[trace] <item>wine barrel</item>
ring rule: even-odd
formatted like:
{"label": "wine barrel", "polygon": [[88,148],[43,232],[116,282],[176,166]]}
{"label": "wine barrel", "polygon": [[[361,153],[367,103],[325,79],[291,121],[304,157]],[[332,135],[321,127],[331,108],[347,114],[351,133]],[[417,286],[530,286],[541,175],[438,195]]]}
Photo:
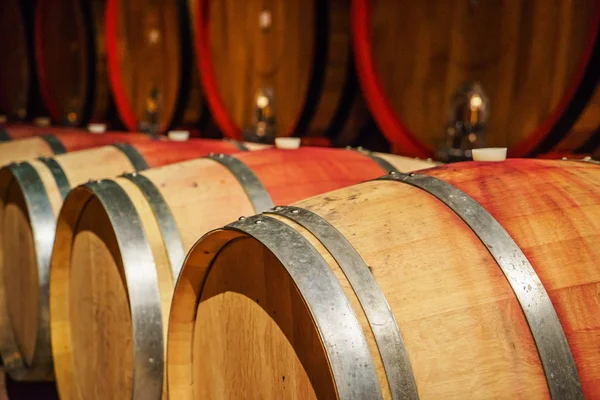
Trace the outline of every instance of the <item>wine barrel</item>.
{"label": "wine barrel", "polygon": [[199,80],[193,64],[189,13],[187,1],[183,0],[170,1],[152,0],[107,0],[106,17],[106,38],[109,80],[118,112],[124,124],[129,130],[148,129],[164,132],[171,126],[193,127],[199,123],[202,117],[202,99]]}
{"label": "wine barrel", "polygon": [[[351,36],[349,22],[349,2],[345,0],[321,1],[273,1],[266,4],[261,1],[247,1],[242,4],[233,0],[222,1],[197,0],[196,52],[205,94],[213,116],[225,136],[240,139],[245,135],[244,131],[255,129],[257,115],[272,125],[277,136],[327,136],[337,145],[349,145],[356,139],[360,125],[366,123],[366,114],[360,112],[360,103],[351,52]],[[270,98],[266,105],[260,102]]]}
{"label": "wine barrel", "polygon": [[214,151],[229,153],[240,151],[237,145],[231,142],[211,140],[193,140],[186,142],[149,141],[131,144],[122,143],[7,166],[0,170],[0,251],[1,255],[0,300],[0,320],[0,352],[7,371],[16,380],[44,380],[53,378],[50,346],[48,304],[48,274],[57,216],[64,199],[72,187],[88,181],[132,172],[202,156]]}
{"label": "wine barrel", "polygon": [[110,118],[111,103],[106,64],[106,48],[104,38],[104,0],[83,1],[75,0],[60,1],[46,0],[38,0],[35,12],[35,58],[41,93],[47,109],[55,122],[77,127],[91,121],[104,122]]}
{"label": "wine barrel", "polygon": [[[359,79],[370,109],[380,128],[399,153],[417,156],[429,156],[444,141],[453,94],[465,83],[480,83],[489,100],[489,119],[487,123],[487,145],[508,147],[512,157],[538,154],[550,151],[566,137],[595,89],[600,73],[600,0],[546,2],[541,0],[523,2],[516,0],[502,1],[498,0],[469,2],[457,0],[441,2],[432,5],[422,2],[401,1],[392,3],[379,0],[353,0],[352,9],[353,40]],[[600,126],[600,116],[594,115],[595,126]],[[553,46],[543,46],[539,43],[553,43]]]}
{"label": "wine barrel", "polygon": [[0,68],[0,114],[4,114],[10,119],[23,120],[31,116],[34,110],[34,98],[36,91],[36,82],[32,57],[32,48],[33,40],[31,34],[34,0],[2,0],[0,4],[0,43],[2,43],[2,68]]}
{"label": "wine barrel", "polygon": [[[95,393],[100,398],[113,396],[119,398],[158,398],[167,387],[163,385],[163,344],[172,290],[186,252],[202,234],[236,218],[270,208],[274,202],[283,204],[384,174],[391,168],[406,170],[431,167],[430,163],[399,157],[363,153],[356,151],[315,148],[303,148],[293,151],[275,149],[229,156],[219,155],[145,171],[136,177],[124,177],[98,184],[92,183],[76,189],[67,198],[58,220],[56,243],[51,269],[51,334],[57,384],[63,398],[87,398]],[[125,225],[135,225],[143,229],[124,231]],[[143,274],[143,281],[133,274]],[[99,287],[93,282],[103,282]]]}
{"label": "wine barrel", "polygon": [[[35,130],[36,136],[7,142],[0,142],[0,167],[15,162],[23,161],[40,157],[50,157],[55,155],[108,145],[116,142],[133,143],[143,142],[152,140],[151,136],[140,134],[109,132],[101,134],[92,134],[77,130],[69,129]],[[25,135],[29,132],[22,132]]]}
{"label": "wine barrel", "polygon": [[584,162],[512,159],[499,163],[461,163],[410,174],[397,174],[328,193],[236,222],[206,235],[190,250],[174,290],[168,328],[167,371],[169,389],[174,398],[353,398],[452,399],[476,398],[579,399],[600,397],[600,314],[598,310],[599,264],[600,166]]}

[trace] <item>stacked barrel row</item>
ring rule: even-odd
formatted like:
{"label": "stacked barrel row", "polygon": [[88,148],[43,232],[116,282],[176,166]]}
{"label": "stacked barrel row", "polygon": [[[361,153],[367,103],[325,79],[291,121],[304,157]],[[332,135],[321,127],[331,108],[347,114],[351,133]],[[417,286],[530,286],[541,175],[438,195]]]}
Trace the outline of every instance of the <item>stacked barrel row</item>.
{"label": "stacked barrel row", "polygon": [[324,137],[332,145],[381,144],[368,122],[373,118],[395,153],[429,158],[444,140],[454,93],[464,84],[477,82],[489,97],[489,118],[485,140],[489,146],[505,146],[513,156],[535,155],[552,151],[592,154],[600,145],[600,96],[597,85],[600,68],[600,2],[596,0],[568,0],[549,4],[545,1],[502,1],[388,2],[376,0],[264,1],[198,0],[155,1],[127,0],[27,0],[6,0],[1,3],[0,37],[6,38],[0,75],[0,112],[21,119],[39,112],[41,99],[55,123],[81,125],[91,121],[108,123],[129,129],[162,132],[179,127],[210,137],[220,134],[240,140],[263,121],[279,136]]}
{"label": "stacked barrel row", "polygon": [[[0,154],[15,154],[0,171],[0,353],[16,394],[10,398],[57,398],[50,382],[54,381],[61,399],[164,398],[483,398],[597,398],[600,394],[599,320],[598,313],[600,214],[600,164],[590,159],[566,160],[509,159],[503,162],[469,162],[437,167],[428,162],[358,149],[303,148],[287,150],[230,141],[191,139],[184,144],[133,133],[96,135],[72,131],[0,143]],[[25,154],[14,151],[16,145],[33,139],[47,144],[48,151]]]}

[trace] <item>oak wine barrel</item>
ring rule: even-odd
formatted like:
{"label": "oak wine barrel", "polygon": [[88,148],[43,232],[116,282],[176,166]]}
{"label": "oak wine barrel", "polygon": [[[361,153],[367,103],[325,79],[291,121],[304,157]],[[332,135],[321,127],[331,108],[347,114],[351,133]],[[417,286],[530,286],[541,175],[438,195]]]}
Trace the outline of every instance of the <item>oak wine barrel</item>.
{"label": "oak wine barrel", "polygon": [[[57,384],[63,398],[82,399],[96,394],[98,399],[110,396],[121,398],[159,398],[162,389],[167,399],[163,376],[165,334],[172,290],[186,253],[196,240],[207,231],[237,218],[270,208],[274,203],[283,204],[382,175],[394,167],[402,171],[432,167],[431,163],[401,157],[336,149],[302,148],[298,150],[268,150],[236,154],[232,156],[218,155],[145,171],[138,175],[85,185],[74,190],[67,198],[58,220],[56,244],[51,265],[51,334]],[[135,231],[127,227],[138,226]]]}
{"label": "oak wine barrel", "polygon": [[169,389],[174,398],[325,398],[462,399],[466,398],[589,399],[600,397],[600,316],[598,312],[600,215],[600,166],[587,162],[511,159],[498,163],[460,163],[409,174],[397,174],[334,191],[229,224],[204,236],[189,252],[174,291],[168,326],[167,369]]}
{"label": "oak wine barrel", "polygon": [[7,116],[11,120],[24,120],[30,118],[38,109],[37,98],[38,92],[33,55],[33,16],[35,0],[2,0],[0,4],[0,43],[2,43],[2,68],[0,68],[0,114]]}
{"label": "oak wine barrel", "polygon": [[35,52],[37,72],[41,93],[47,109],[55,122],[77,127],[88,122],[104,122],[112,118],[112,106],[107,72],[106,51],[104,36],[104,16],[105,0],[82,1],[78,0],[57,1],[51,0],[37,0],[35,15]]}
{"label": "oak wine barrel", "polygon": [[0,351],[6,371],[16,380],[49,380],[53,378],[49,331],[48,296],[48,277],[57,216],[65,198],[71,188],[88,181],[137,171],[203,156],[213,151],[228,153],[240,151],[239,145],[232,142],[199,139],[186,142],[148,141],[128,144],[122,143],[10,165],[0,169],[0,272],[0,310],[6,310],[0,313]]}
{"label": "oak wine barrel", "polygon": [[473,1],[454,0],[434,3],[405,1],[387,2],[380,0],[353,0],[352,9],[353,41],[359,79],[370,109],[380,128],[399,154],[428,157],[444,142],[453,94],[464,84],[479,83],[489,99],[486,145],[507,147],[512,158],[550,152],[556,145],[571,151],[582,145],[600,125],[600,114],[591,112],[585,125],[592,128],[570,130],[595,90],[600,74],[600,0],[530,1],[509,0]]}
{"label": "oak wine barrel", "polygon": [[164,1],[160,0],[106,0],[106,39],[109,80],[117,109],[122,121],[129,130],[150,130],[164,132],[173,126],[192,128],[197,126],[203,119],[203,103],[200,84],[194,64],[193,49],[191,42],[190,18],[187,0]]}
{"label": "oak wine barrel", "polygon": [[[128,133],[107,132],[102,134],[93,134],[71,128],[53,128],[49,129],[35,129],[33,137],[26,138],[31,131],[23,130],[17,130],[16,135],[22,134],[25,138],[6,142],[0,142],[0,167],[4,166],[11,163],[28,160],[40,157],[51,157],[55,155],[108,145],[116,142],[135,143],[154,140],[151,136],[142,134]],[[12,130],[8,133],[12,136]]]}
{"label": "oak wine barrel", "polygon": [[[196,34],[196,53],[204,90],[213,117],[226,137],[240,139],[254,128],[258,117],[273,125],[275,136],[325,136],[336,145],[346,146],[353,143],[362,125],[367,123],[367,114],[357,90],[356,77],[352,60],[349,15],[350,8],[348,0],[317,1],[285,0],[266,2],[253,0],[241,3],[234,0],[219,1],[205,0],[193,0],[197,3]],[[265,99],[272,99],[264,104]]]}

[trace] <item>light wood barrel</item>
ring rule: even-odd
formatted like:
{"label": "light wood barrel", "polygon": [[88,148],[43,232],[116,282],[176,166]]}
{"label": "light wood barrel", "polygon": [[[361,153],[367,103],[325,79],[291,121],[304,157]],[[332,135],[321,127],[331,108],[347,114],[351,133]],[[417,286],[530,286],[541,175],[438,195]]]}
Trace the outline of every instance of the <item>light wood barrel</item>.
{"label": "light wood barrel", "polygon": [[165,132],[172,126],[193,127],[198,125],[203,117],[202,112],[203,107],[199,81],[193,62],[193,48],[191,41],[190,20],[187,0],[164,1],[160,0],[107,0],[106,17],[106,33],[109,79],[118,112],[125,126],[130,130],[136,130],[154,118],[160,132]]}
{"label": "light wood barrel", "polygon": [[31,34],[33,9],[35,2],[31,0],[3,0],[0,4],[0,43],[2,43],[2,67],[0,71],[0,114],[5,114],[9,119],[23,120],[31,116],[33,109],[33,98],[35,93],[36,81],[33,62],[33,39]]}
{"label": "light wood barrel", "polygon": [[187,142],[148,141],[130,144],[123,143],[10,165],[0,170],[0,272],[0,310],[6,310],[0,313],[0,352],[7,371],[16,380],[45,380],[53,378],[49,331],[48,290],[49,269],[57,217],[64,199],[71,188],[88,181],[137,171],[203,156],[213,151],[228,153],[240,151],[238,146],[231,142],[212,140],[191,140]]}
{"label": "light wood barrel", "polygon": [[[600,0],[537,1],[469,1],[455,0],[434,3],[403,1],[353,0],[352,18],[358,75],[369,106],[382,131],[402,155],[427,156],[443,143],[453,93],[466,82],[479,82],[488,96],[490,107],[487,134],[487,145],[508,147],[513,157],[548,152],[572,133],[577,136],[579,132],[570,130],[595,89],[600,73]],[[595,127],[600,126],[600,116],[592,114]]]}
{"label": "light wood barrel", "polygon": [[[15,162],[24,161],[40,157],[51,157],[57,155],[106,145],[118,142],[129,143],[136,143],[154,140],[150,136],[142,134],[109,132],[96,135],[77,130],[70,129],[53,129],[46,130],[37,130],[34,137],[5,142],[0,142],[0,167]],[[24,131],[23,136],[27,135],[30,131]],[[17,136],[22,131],[17,131]]]}
{"label": "light wood barrel", "polygon": [[51,270],[51,332],[57,384],[64,399],[105,398],[110,395],[120,398],[159,398],[162,389],[167,397],[163,379],[165,332],[173,286],[186,253],[197,239],[209,230],[240,217],[270,208],[274,204],[288,204],[299,199],[382,175],[392,167],[403,171],[433,166],[427,162],[386,155],[368,155],[357,151],[309,148],[293,151],[273,149],[230,156],[218,155],[145,171],[137,176],[119,178],[99,184],[92,183],[74,190],[67,199],[59,217],[55,250]]}
{"label": "light wood barrel", "polygon": [[410,174],[399,174],[334,191],[242,220],[205,235],[189,252],[174,291],[168,325],[167,370],[169,391],[173,398],[330,398],[455,399],[474,398],[579,399],[600,397],[600,316],[598,312],[600,215],[600,166],[587,162],[512,159],[501,163],[461,163]]}
{"label": "light wood barrel", "polygon": [[104,16],[105,0],[80,1],[76,0],[59,1],[47,0],[37,0],[35,14],[35,52],[37,72],[41,93],[47,109],[55,122],[78,127],[90,121],[104,122],[111,118],[110,112],[112,107],[107,74],[106,49],[104,37]]}
{"label": "light wood barrel", "polygon": [[245,129],[254,127],[257,110],[257,94],[272,92],[274,100],[269,113],[273,111],[276,136],[325,136],[338,145],[352,144],[362,125],[366,123],[366,115],[361,109],[351,51],[351,36],[349,22],[349,0],[319,1],[286,0],[266,2],[253,0],[241,3],[234,1],[194,0],[197,4],[196,52],[204,89],[212,114],[225,136],[240,140]]}

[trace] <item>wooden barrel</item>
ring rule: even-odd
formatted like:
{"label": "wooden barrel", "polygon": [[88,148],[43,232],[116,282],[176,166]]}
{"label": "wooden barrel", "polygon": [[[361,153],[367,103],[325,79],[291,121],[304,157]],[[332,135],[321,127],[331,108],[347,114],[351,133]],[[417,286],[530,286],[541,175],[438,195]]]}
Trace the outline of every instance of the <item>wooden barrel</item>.
{"label": "wooden barrel", "polygon": [[189,252],[174,291],[168,327],[168,385],[172,398],[340,398],[457,399],[474,398],[579,399],[600,397],[600,315],[598,311],[600,215],[600,165],[583,162],[513,159],[500,163],[461,163],[410,174],[397,174],[324,194],[231,224],[204,236]]}
{"label": "wooden barrel", "polygon": [[[357,68],[361,85],[370,108],[381,129],[399,153],[426,157],[444,142],[453,93],[465,83],[480,83],[489,100],[489,119],[487,123],[487,144],[491,146],[505,146],[514,157],[548,152],[566,137],[595,88],[600,74],[600,0],[543,1],[446,1],[431,5],[421,2],[402,1],[393,3],[377,0],[353,0],[352,20]],[[597,114],[593,116],[595,128],[600,125],[600,118]],[[554,43],[545,47],[539,43]]]}
{"label": "wooden barrel", "polygon": [[192,140],[185,142],[149,141],[130,144],[123,143],[10,165],[0,170],[0,250],[1,256],[0,297],[0,310],[7,310],[0,314],[0,352],[7,371],[16,380],[43,380],[53,378],[50,346],[48,304],[48,274],[57,216],[64,199],[71,188],[88,181],[136,171],[203,156],[212,151],[229,153],[239,151],[238,146],[231,142],[211,140]]}
{"label": "wooden barrel", "polygon": [[37,72],[41,93],[47,109],[55,122],[75,126],[81,125],[91,121],[104,122],[110,118],[111,104],[106,64],[106,49],[104,37],[104,16],[105,0],[86,1],[70,0],[64,1],[38,0],[35,13],[35,52]]}
{"label": "wooden barrel", "polygon": [[0,142],[0,167],[4,166],[11,163],[28,160],[40,157],[50,157],[56,155],[97,147],[108,145],[116,142],[131,143],[136,143],[149,141],[153,140],[151,136],[140,134],[109,132],[97,135],[78,130],[68,129],[53,129],[47,130],[35,130],[35,136],[27,138],[28,131],[17,130],[17,135],[22,133],[25,138],[6,142]]}
{"label": "wooden barrel", "polygon": [[145,127],[155,130],[154,125],[162,132],[174,125],[188,127],[196,126],[202,118],[202,99],[198,77],[193,65],[189,12],[186,0],[167,1],[155,0],[150,1],[138,0],[107,0],[106,17],[106,33],[109,79],[118,112],[128,130],[135,130]]}
{"label": "wooden barrel", "polygon": [[[276,136],[326,136],[338,145],[348,145],[354,141],[361,125],[366,122],[366,115],[360,113],[356,81],[351,52],[351,38],[349,22],[349,4],[348,0],[318,1],[247,1],[242,4],[233,0],[221,1],[195,0],[197,4],[196,52],[203,86],[212,115],[226,137],[242,139],[244,130],[255,128],[257,113],[273,124]],[[264,107],[258,107],[265,96],[271,96],[273,101]]]}
{"label": "wooden barrel", "polygon": [[33,0],[3,0],[0,4],[0,43],[2,43],[2,67],[0,71],[0,114],[4,114],[11,119],[23,120],[29,117],[33,110],[33,98],[36,86],[32,56],[31,18],[34,4]]}
{"label": "wooden barrel", "polygon": [[[384,174],[391,168],[406,170],[431,167],[431,163],[386,155],[369,155],[356,151],[313,148],[303,148],[295,151],[273,149],[230,156],[218,155],[146,171],[135,177],[125,177],[98,184],[92,183],[74,190],[67,199],[59,217],[55,250],[51,270],[51,334],[57,384],[63,398],[83,398],[95,393],[98,397],[139,398],[158,398],[163,388],[163,343],[173,286],[186,253],[196,240],[207,231],[237,218],[270,208],[274,203],[283,204]],[[134,232],[125,225],[142,227]],[[143,280],[134,274],[143,274]],[[95,255],[86,257],[83,252]]]}

